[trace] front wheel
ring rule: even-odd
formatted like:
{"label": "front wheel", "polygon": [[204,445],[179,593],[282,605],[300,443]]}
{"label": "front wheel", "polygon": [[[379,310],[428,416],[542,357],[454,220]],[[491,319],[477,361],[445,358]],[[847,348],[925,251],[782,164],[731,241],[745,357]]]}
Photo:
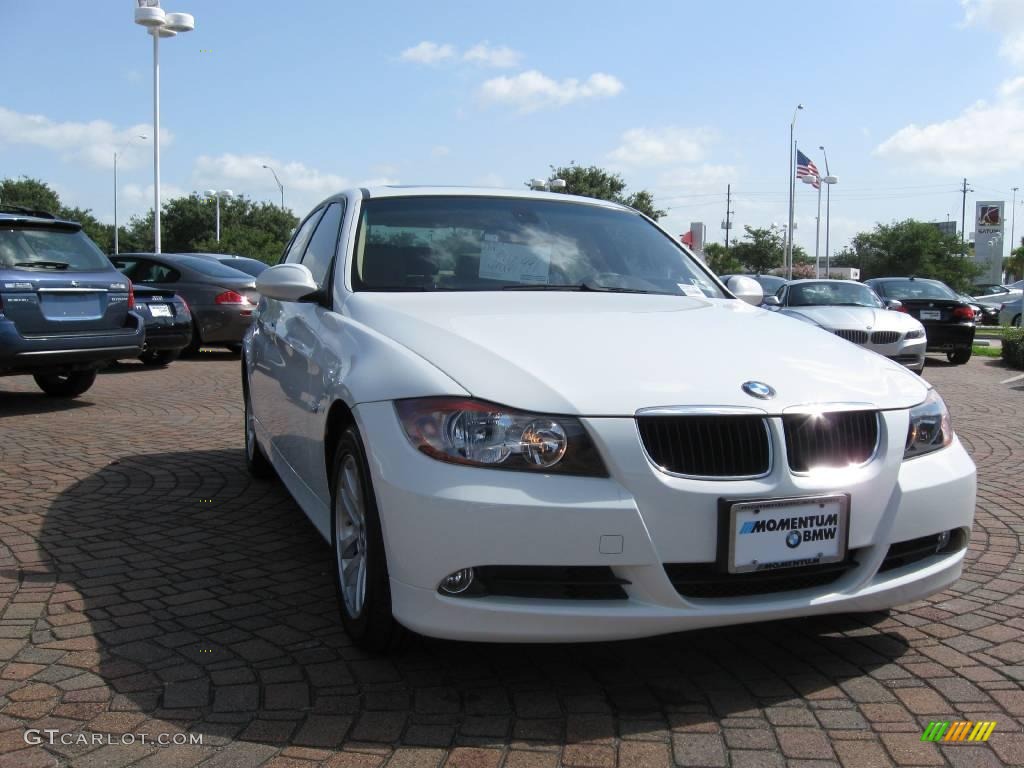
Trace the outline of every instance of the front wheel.
{"label": "front wheel", "polygon": [[360,648],[372,652],[388,652],[399,647],[405,631],[393,618],[388,574],[381,526],[368,466],[358,428],[351,426],[344,431],[337,444],[332,470],[332,542],[335,555],[335,574],[342,621],[348,635]]}
{"label": "front wheel", "polygon": [[949,362],[955,365],[961,365],[967,363],[970,359],[972,355],[972,348],[963,348],[947,353],[947,358]]}
{"label": "front wheel", "polygon": [[45,394],[54,397],[75,397],[87,391],[93,384],[97,375],[97,370],[87,370],[85,371],[77,371],[65,374],[35,374],[34,379],[36,383]]}
{"label": "front wheel", "polygon": [[1021,325],[1021,318],[1023,317],[1019,314],[1013,318],[1012,322],[1012,326],[1016,327],[1020,327]]}
{"label": "front wheel", "polygon": [[[243,380],[243,390],[245,433],[245,454],[247,471],[255,478],[264,479],[272,477],[274,473],[273,467],[260,446],[256,437],[255,421],[248,384]],[[244,369],[243,377],[247,376]]]}

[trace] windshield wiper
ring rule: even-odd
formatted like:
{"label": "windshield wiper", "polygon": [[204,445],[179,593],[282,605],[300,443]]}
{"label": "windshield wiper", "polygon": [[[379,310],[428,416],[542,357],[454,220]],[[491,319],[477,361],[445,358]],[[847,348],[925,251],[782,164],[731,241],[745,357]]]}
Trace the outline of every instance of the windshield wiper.
{"label": "windshield wiper", "polygon": [[17,267],[34,268],[47,269],[66,270],[70,265],[69,263],[57,261],[40,260],[38,261],[27,261],[15,262],[13,266]]}
{"label": "windshield wiper", "polygon": [[583,282],[578,284],[519,284],[503,286],[503,290],[528,291],[566,291],[597,292],[647,294],[656,292],[639,289],[609,286],[605,286],[590,282]]}

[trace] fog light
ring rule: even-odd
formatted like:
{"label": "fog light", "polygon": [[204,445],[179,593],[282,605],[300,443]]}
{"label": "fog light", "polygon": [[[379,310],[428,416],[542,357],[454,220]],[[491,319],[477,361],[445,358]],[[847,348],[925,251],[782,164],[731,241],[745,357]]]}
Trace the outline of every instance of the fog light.
{"label": "fog light", "polygon": [[467,568],[456,571],[449,575],[441,582],[440,591],[446,594],[453,595],[457,595],[463,593],[472,585],[474,578],[474,572],[472,568]]}
{"label": "fog light", "polygon": [[940,533],[937,537],[936,553],[940,553],[944,551],[950,542],[951,536],[951,532],[947,530]]}

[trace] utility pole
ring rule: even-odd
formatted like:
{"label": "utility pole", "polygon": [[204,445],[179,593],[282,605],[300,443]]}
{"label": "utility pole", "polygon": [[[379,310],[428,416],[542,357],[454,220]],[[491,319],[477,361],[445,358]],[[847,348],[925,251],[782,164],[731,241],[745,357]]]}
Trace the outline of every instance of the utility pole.
{"label": "utility pole", "polygon": [[725,231],[725,250],[727,253],[729,246],[729,240],[731,225],[731,184],[727,184],[727,203],[726,218],[723,227]]}
{"label": "utility pole", "polygon": [[1016,193],[1020,187],[1012,187],[1013,197],[1011,219],[1010,255],[1011,257],[1016,246],[1015,237],[1015,213],[1016,209],[1015,204]]}
{"label": "utility pole", "polygon": [[966,243],[965,238],[966,234],[965,230],[966,220],[966,194],[974,189],[968,189],[967,179],[964,177],[962,188],[962,212],[961,235],[961,256],[966,257]]}

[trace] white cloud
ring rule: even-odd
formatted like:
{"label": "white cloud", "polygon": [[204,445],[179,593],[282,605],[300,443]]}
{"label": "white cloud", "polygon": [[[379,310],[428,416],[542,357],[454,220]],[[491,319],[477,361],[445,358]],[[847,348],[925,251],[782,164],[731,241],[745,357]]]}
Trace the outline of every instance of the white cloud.
{"label": "white cloud", "polygon": [[964,26],[984,25],[993,28],[1002,38],[999,53],[1017,65],[1024,66],[1024,4],[1017,0],[960,0],[964,11]]}
{"label": "white cloud", "polygon": [[450,44],[440,44],[429,41],[423,41],[418,44],[402,51],[399,57],[403,60],[421,64],[435,64],[455,56],[455,49]]}
{"label": "white cloud", "polygon": [[387,176],[382,176],[378,177],[374,177],[362,180],[357,183],[357,186],[362,187],[369,187],[390,186],[397,185],[401,183],[399,179]]}
{"label": "white cloud", "polygon": [[473,46],[463,54],[463,60],[485,66],[500,68],[515,67],[523,57],[520,52],[505,46],[491,46],[488,41],[484,41]]}
{"label": "white cloud", "polygon": [[[139,139],[140,134],[152,138],[152,127],[143,123],[119,129],[103,119],[88,122],[56,121],[44,115],[21,113],[0,106],[0,145],[24,145],[40,147],[59,153],[64,159],[103,169],[112,168],[114,151],[119,151],[119,165],[128,168],[141,164],[151,146],[150,142]],[[162,147],[171,144],[174,136],[163,128],[161,134]]]}
{"label": "white cloud", "polygon": [[902,128],[878,145],[874,154],[896,161],[904,160],[909,164],[936,174],[961,175],[967,169],[974,174],[992,173],[1019,168],[1024,164],[1024,80],[1018,78],[1004,83],[995,102],[977,101],[957,116],[943,121],[922,125],[910,124]]}
{"label": "white cloud", "polygon": [[514,76],[494,78],[483,83],[480,90],[481,97],[487,102],[514,106],[522,112],[530,112],[548,106],[560,107],[581,100],[616,96],[625,87],[617,77],[603,73],[594,73],[583,81],[573,78],[557,81],[536,70],[529,70]]}
{"label": "white cloud", "polygon": [[313,168],[297,161],[285,162],[270,156],[225,153],[214,157],[203,155],[196,159],[192,175],[193,188],[199,190],[210,188],[230,188],[236,193],[255,199],[263,198],[272,202],[279,202],[279,192],[271,172],[262,166],[267,165],[274,169],[285,190],[285,205],[301,217],[324,198],[353,186],[351,180],[343,176]]}
{"label": "white cloud", "polygon": [[449,155],[451,151],[448,146],[440,145],[436,145],[431,150],[431,155],[436,158],[440,158],[445,157]]}
{"label": "white cloud", "polygon": [[[153,184],[141,185],[132,183],[120,186],[119,200],[129,208],[134,209],[141,208],[147,210],[152,207],[154,188]],[[161,182],[161,201],[166,202],[174,198],[180,197],[189,194],[186,190],[176,185]]]}
{"label": "white cloud", "polygon": [[637,128],[626,131],[622,137],[621,144],[608,155],[615,162],[628,166],[664,166],[669,164],[698,162],[704,157],[705,151],[712,138],[711,132],[706,129],[686,129],[675,127],[670,127],[657,130]]}

